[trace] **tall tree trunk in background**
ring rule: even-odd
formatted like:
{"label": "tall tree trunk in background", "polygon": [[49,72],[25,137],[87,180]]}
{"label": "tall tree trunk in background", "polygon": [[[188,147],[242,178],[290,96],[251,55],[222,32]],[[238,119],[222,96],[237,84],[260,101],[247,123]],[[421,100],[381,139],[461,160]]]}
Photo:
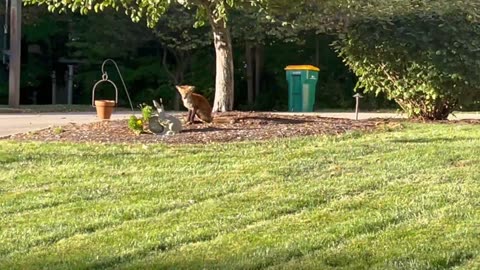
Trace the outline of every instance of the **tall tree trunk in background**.
{"label": "tall tree trunk in background", "polygon": [[179,95],[178,90],[175,94],[174,102],[173,106],[174,111],[179,111],[180,109],[180,99],[181,101],[180,94]]}
{"label": "tall tree trunk in background", "polygon": [[248,105],[253,105],[255,96],[254,89],[254,69],[252,55],[252,45],[248,42],[246,42],[246,51],[245,55],[246,59],[246,68],[247,88],[247,97]]}
{"label": "tall tree trunk in background", "polygon": [[233,58],[231,37],[229,29],[227,28],[225,19],[216,19],[212,12],[209,12],[210,23],[212,27],[214,39],[214,43],[216,55],[216,69],[215,92],[215,97],[212,112],[223,112],[233,110],[234,94],[234,73]]}
{"label": "tall tree trunk in background", "polygon": [[[175,111],[179,111],[180,109],[181,97],[179,92],[175,90],[175,96],[173,106]],[[175,82],[175,85],[178,85],[182,83],[183,81],[184,76],[184,72],[178,72],[178,70],[177,70]]]}
{"label": "tall tree trunk in background", "polygon": [[[175,58],[177,63],[175,73],[175,85],[183,84],[184,80],[185,72],[186,72],[191,59],[191,56],[189,52],[181,51],[175,54]],[[181,98],[179,92],[175,90],[174,109],[176,111],[180,110]]]}
{"label": "tall tree trunk in background", "polygon": [[263,46],[261,45],[257,45],[255,51],[255,96],[256,100],[259,96],[260,92],[261,85],[260,87],[262,73],[263,65]]}
{"label": "tall tree trunk in background", "polygon": [[[171,79],[174,85],[178,85],[182,83],[184,79],[184,74],[190,60],[190,56],[186,53],[181,51],[169,51],[175,58],[175,66],[174,71],[171,71],[167,62],[167,55],[169,50],[164,46],[163,51],[162,64],[166,72]],[[173,103],[174,110],[177,111],[180,109],[180,104],[181,100],[179,92],[175,90],[175,95]]]}
{"label": "tall tree trunk in background", "polygon": [[318,67],[319,67],[320,63],[320,42],[319,37],[317,34],[315,37],[315,66]]}

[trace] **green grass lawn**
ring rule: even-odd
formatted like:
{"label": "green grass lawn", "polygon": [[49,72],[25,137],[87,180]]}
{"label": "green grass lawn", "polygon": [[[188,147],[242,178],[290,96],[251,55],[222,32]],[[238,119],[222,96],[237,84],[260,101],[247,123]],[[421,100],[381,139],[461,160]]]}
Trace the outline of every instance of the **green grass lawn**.
{"label": "green grass lawn", "polygon": [[338,137],[315,137],[251,143],[186,146],[99,145],[46,143],[19,143],[0,141],[0,269],[331,269],[480,269],[480,126],[456,125],[409,124],[405,129],[365,135],[354,133]]}

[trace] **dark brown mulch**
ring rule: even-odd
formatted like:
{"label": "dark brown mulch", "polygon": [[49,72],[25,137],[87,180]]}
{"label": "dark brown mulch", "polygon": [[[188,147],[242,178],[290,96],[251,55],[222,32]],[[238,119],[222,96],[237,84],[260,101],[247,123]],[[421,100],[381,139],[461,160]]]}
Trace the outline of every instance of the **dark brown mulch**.
{"label": "dark brown mulch", "polygon": [[160,136],[148,133],[136,135],[128,129],[127,120],[104,121],[87,124],[70,124],[60,127],[53,127],[38,131],[10,136],[9,139],[18,140],[51,141],[84,142],[119,143],[152,143],[163,142],[171,144],[226,142],[253,140],[265,140],[275,138],[295,137],[321,134],[336,135],[352,131],[374,131],[378,126],[395,125],[399,124],[392,121],[383,119],[355,121],[346,119],[326,118],[315,116],[306,116],[280,115],[265,113],[235,112],[216,113],[214,118],[230,120],[210,124],[196,123],[192,125],[184,125],[184,129],[181,133],[171,136]]}

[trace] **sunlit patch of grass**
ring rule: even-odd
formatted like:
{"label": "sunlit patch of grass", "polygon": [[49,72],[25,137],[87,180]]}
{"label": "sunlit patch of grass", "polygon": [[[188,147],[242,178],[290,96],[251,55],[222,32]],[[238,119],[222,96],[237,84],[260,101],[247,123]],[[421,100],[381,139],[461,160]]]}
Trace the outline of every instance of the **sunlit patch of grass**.
{"label": "sunlit patch of grass", "polygon": [[480,238],[480,154],[480,129],[473,125],[408,124],[404,126],[370,134],[354,133],[336,137],[312,137],[259,142],[186,146],[143,145],[119,145],[0,142],[0,269],[149,269],[260,269],[451,269],[474,269],[479,266]]}

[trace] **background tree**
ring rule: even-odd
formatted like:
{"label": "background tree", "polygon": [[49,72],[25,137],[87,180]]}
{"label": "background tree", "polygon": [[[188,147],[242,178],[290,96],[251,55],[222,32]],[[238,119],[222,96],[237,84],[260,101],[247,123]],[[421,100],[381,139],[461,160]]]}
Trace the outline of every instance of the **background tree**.
{"label": "background tree", "polygon": [[[244,5],[255,5],[259,0],[255,1],[231,0],[199,0],[181,1],[176,2],[187,7],[197,7],[197,18],[199,18],[199,22],[208,21],[212,29],[214,44],[216,55],[216,66],[215,99],[213,105],[213,111],[226,111],[233,109],[234,85],[234,78],[232,46],[232,42],[229,29],[227,25],[227,20],[230,9],[240,8]],[[77,0],[67,1],[45,0],[26,0],[25,4],[43,4],[47,5],[49,10],[53,11],[57,10],[61,12],[69,9],[73,11],[80,11],[81,14],[87,14],[90,10],[102,11],[106,8],[111,7],[118,11],[121,7],[126,14],[130,16],[134,22],[138,22],[142,17],[146,17],[147,24],[151,27],[154,27],[160,18],[166,11],[172,2],[167,0],[152,1],[146,0],[141,0],[134,2],[126,0],[121,0],[117,1],[113,0],[91,1]]]}
{"label": "background tree", "polygon": [[[129,18],[108,9],[102,14],[90,14],[83,16],[76,14],[70,14],[64,16],[70,18],[68,25],[68,38],[66,44],[68,49],[62,57],[76,60],[81,62],[76,69],[75,75],[76,97],[81,97],[77,102],[89,102],[92,85],[101,78],[100,68],[102,63],[105,59],[111,58],[115,60],[119,66],[133,100],[136,101],[140,99],[158,95],[160,91],[155,91],[159,86],[159,82],[163,80],[164,74],[160,72],[152,72],[152,70],[161,69],[160,62],[155,63],[154,58],[161,57],[161,53],[155,54],[158,44],[151,30],[141,25],[133,23]],[[110,78],[119,84],[120,104],[130,106],[120,82],[117,72],[109,63],[106,67]],[[111,89],[102,84],[99,88],[98,97],[111,96]],[[140,51],[148,52],[146,56],[140,55]]]}
{"label": "background tree", "polygon": [[173,5],[160,20],[154,30],[155,36],[162,45],[162,65],[165,71],[170,77],[172,84],[172,90],[175,94],[174,109],[179,111],[180,98],[179,93],[175,90],[174,85],[178,85],[185,82],[185,74],[191,63],[193,55],[212,43],[210,32],[204,27],[192,28],[196,21],[195,17],[195,13],[178,5]]}
{"label": "background tree", "polygon": [[[23,51],[22,56],[22,73],[20,87],[25,91],[21,91],[21,99],[34,103],[38,101],[37,97],[45,97],[45,93],[52,89],[44,89],[47,84],[51,82],[51,72],[55,66],[54,60],[62,50],[62,42],[66,32],[65,23],[70,19],[63,16],[49,14],[45,9],[40,9],[36,7],[28,7],[23,9],[22,46]],[[7,99],[8,95],[8,72],[6,64],[0,72],[0,102]],[[5,2],[0,2],[0,16],[4,21]]]}
{"label": "background tree", "polygon": [[232,35],[236,43],[238,49],[242,44],[245,49],[244,61],[243,65],[245,72],[245,77],[247,81],[247,104],[252,107],[260,95],[261,89],[262,73],[264,69],[265,61],[265,46],[277,42],[290,42],[299,41],[298,32],[295,28],[285,25],[280,21],[272,20],[269,15],[264,11],[260,12],[255,9],[243,8],[245,9],[233,11],[230,18],[232,31]]}

